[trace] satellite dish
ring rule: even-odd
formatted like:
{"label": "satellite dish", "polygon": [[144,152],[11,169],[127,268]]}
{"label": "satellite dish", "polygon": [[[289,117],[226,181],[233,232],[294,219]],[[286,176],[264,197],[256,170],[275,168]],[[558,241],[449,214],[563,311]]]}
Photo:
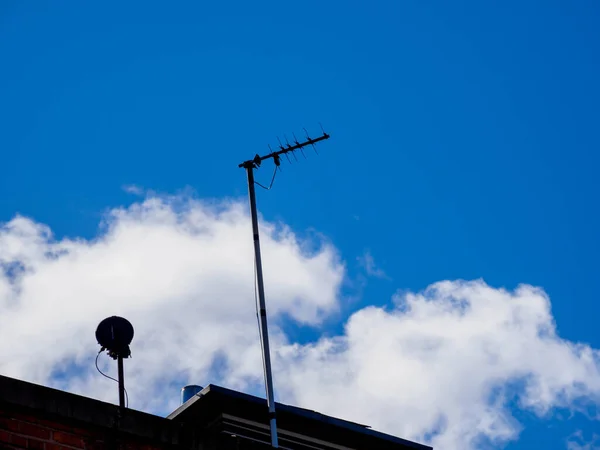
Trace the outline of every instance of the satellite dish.
{"label": "satellite dish", "polygon": [[115,360],[119,357],[124,358],[130,357],[131,353],[129,347],[134,335],[134,330],[132,325],[127,319],[116,316],[112,316],[101,321],[97,328],[95,333],[98,344],[102,347],[101,351],[106,349],[108,354]]}
{"label": "satellite dish", "polygon": [[[129,347],[134,335],[134,330],[132,324],[124,318],[116,316],[112,316],[101,321],[96,330],[95,336],[101,348],[99,355],[102,351],[107,350],[108,355],[117,361],[118,365],[118,375],[119,395],[119,405],[121,409],[126,407],[125,399],[126,393],[124,385],[124,376],[123,359],[128,357],[132,354]],[[98,368],[97,361],[98,357],[96,357],[96,367],[100,373],[111,379]]]}

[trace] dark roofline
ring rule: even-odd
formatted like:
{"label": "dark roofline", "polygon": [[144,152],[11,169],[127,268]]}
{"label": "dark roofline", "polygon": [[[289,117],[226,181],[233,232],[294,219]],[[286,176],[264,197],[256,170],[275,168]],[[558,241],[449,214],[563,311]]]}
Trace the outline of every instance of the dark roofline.
{"label": "dark roofline", "polygon": [[[336,418],[319,413],[315,411],[275,402],[279,416],[286,413],[292,416],[301,417],[312,422],[317,422],[358,434],[374,439],[419,450],[431,450],[432,447],[410,441],[370,429],[368,426]],[[203,401],[203,399],[208,399],[215,394],[220,397],[225,397],[247,403],[255,409],[258,407],[266,413],[266,400],[261,398],[215,385],[208,385],[184,404],[171,413],[167,418],[175,421],[186,420],[186,417],[195,415],[195,410],[203,407],[195,404]]]}
{"label": "dark roofline", "polygon": [[22,412],[28,414],[32,414],[52,420],[71,423],[96,429],[114,430],[116,425],[119,432],[149,441],[170,444],[177,443],[179,439],[179,425],[165,418],[126,408],[119,415],[119,407],[116,405],[36,384],[0,375],[0,411],[4,409]]}
{"label": "dark roofline", "polygon": [[[265,399],[257,397],[214,385],[209,385],[165,418],[126,408],[119,414],[119,407],[116,405],[0,375],[0,409],[19,411],[30,413],[53,420],[84,425],[97,429],[114,429],[116,425],[119,432],[156,443],[181,444],[191,429],[209,431],[215,421],[221,421],[227,416],[252,421],[260,427],[268,425],[268,412]],[[314,411],[284,404],[277,403],[279,425],[282,433],[289,432],[353,448],[432,450],[430,447],[373,430],[364,425],[324,415]]]}

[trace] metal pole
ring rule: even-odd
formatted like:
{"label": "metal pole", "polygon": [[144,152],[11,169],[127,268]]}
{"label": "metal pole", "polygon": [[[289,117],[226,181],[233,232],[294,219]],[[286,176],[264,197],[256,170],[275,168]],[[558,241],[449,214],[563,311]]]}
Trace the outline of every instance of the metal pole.
{"label": "metal pole", "polygon": [[119,354],[117,358],[118,366],[118,382],[119,398],[119,402],[120,408],[125,408],[125,398],[124,391],[125,393],[124,384],[124,374],[123,361],[123,357]]}
{"label": "metal pole", "polygon": [[267,318],[264,289],[259,237],[259,233],[255,192],[255,186],[253,170],[253,165],[246,165],[248,184],[251,215],[254,245],[256,271],[256,278],[258,289],[258,297],[257,314],[259,318],[259,325],[261,342],[263,353],[263,364],[266,388],[267,402],[269,412],[271,439],[272,448],[278,448],[278,441],[276,420],[276,416],[270,354],[268,335]]}

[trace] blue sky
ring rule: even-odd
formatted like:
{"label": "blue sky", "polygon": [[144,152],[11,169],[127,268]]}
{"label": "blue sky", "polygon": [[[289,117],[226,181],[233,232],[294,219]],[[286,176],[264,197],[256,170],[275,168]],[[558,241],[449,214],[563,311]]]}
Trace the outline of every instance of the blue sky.
{"label": "blue sky", "polygon": [[[417,292],[440,280],[480,279],[496,288],[513,289],[522,282],[543,288],[552,301],[552,312],[561,338],[600,348],[597,293],[600,215],[596,207],[600,184],[597,178],[600,110],[600,6],[594,2],[392,2],[214,3],[129,2],[102,8],[76,2],[36,3],[5,1],[0,6],[0,147],[3,157],[0,184],[0,222],[9,222],[17,213],[49,226],[57,237],[94,239],[105,211],[140,200],[123,189],[127,184],[170,196],[191,188],[194,197],[246,199],[245,175],[236,164],[277,144],[277,136],[320,132],[319,121],[333,137],[297,165],[284,164],[271,193],[259,192],[259,209],[267,221],[281,221],[300,235],[322,234],[333,244],[347,265],[346,296],[344,315],[369,305],[386,306],[397,289]],[[509,449],[566,448],[566,438],[580,429],[588,442],[599,423],[562,410],[543,419],[514,407],[514,414],[524,427],[518,441],[506,444]],[[301,343],[341,332],[345,321],[336,315],[320,330],[287,323],[289,336]],[[367,277],[359,259],[368,252],[387,277]],[[257,171],[257,179],[268,182],[272,171],[269,164]]]}

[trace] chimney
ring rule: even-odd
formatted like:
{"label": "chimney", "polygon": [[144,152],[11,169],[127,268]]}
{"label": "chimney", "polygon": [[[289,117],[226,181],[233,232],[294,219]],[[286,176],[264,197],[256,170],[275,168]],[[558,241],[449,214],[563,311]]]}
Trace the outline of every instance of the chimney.
{"label": "chimney", "polygon": [[202,387],[198,385],[187,385],[181,389],[181,403],[182,405],[188,401],[191,398],[202,390]]}

